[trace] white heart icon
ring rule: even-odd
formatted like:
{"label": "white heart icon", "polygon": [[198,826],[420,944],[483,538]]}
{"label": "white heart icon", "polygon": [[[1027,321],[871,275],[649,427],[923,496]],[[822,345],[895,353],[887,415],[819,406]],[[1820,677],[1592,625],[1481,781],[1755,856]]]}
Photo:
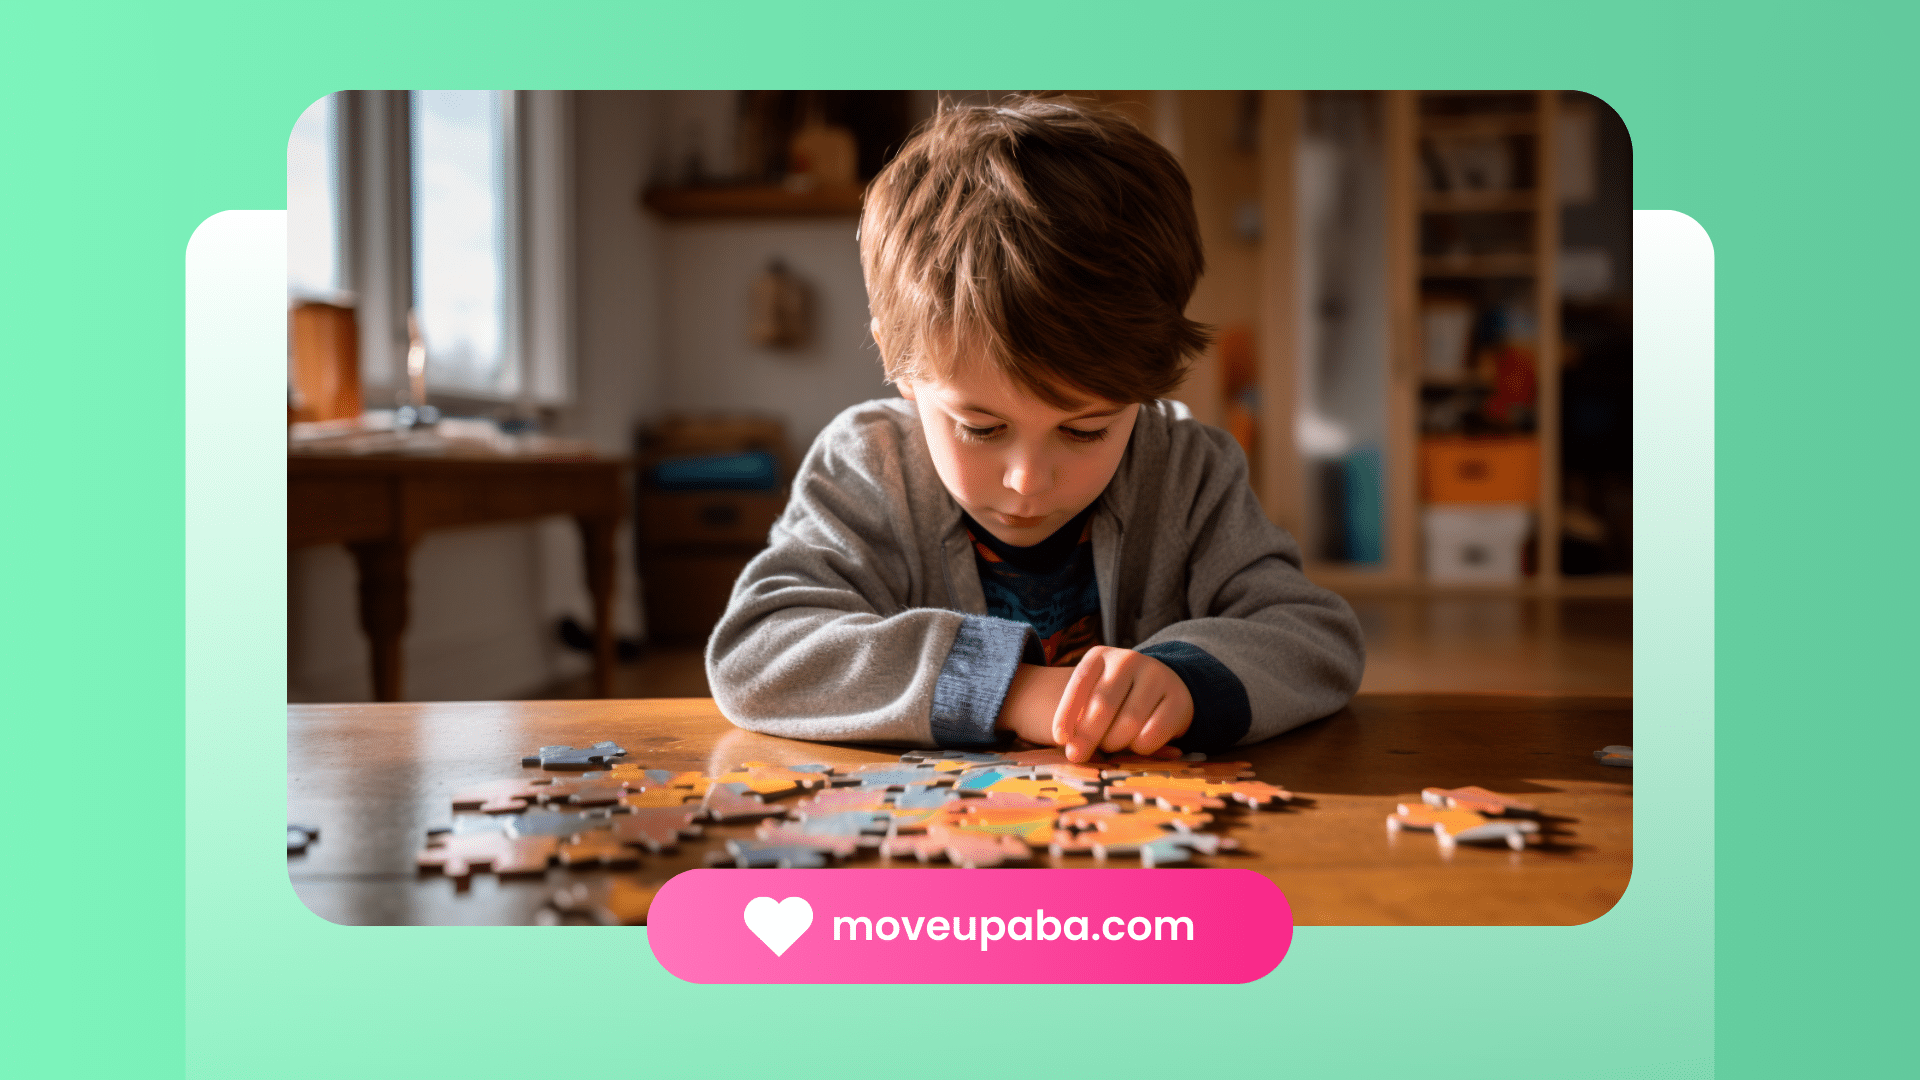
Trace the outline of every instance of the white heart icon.
{"label": "white heart icon", "polygon": [[748,928],[779,957],[811,926],[813,919],[812,907],[804,898],[793,897],[777,902],[770,897],[761,896],[753,899],[745,907],[744,920]]}

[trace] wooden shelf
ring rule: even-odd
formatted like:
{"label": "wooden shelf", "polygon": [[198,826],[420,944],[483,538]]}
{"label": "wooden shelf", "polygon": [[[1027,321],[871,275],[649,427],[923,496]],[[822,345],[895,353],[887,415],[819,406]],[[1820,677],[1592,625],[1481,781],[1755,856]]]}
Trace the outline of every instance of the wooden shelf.
{"label": "wooden shelf", "polygon": [[1420,208],[1423,213],[1460,213],[1531,212],[1538,209],[1538,196],[1533,190],[1515,190],[1453,191],[1426,191],[1421,195]]}
{"label": "wooden shelf", "polygon": [[1554,599],[1632,599],[1632,575],[1559,576],[1549,579],[1530,577],[1516,583],[1484,585],[1435,583],[1421,578],[1407,578],[1385,570],[1349,564],[1309,562],[1306,568],[1307,577],[1315,583],[1347,597],[1389,598],[1445,596]]}
{"label": "wooden shelf", "polygon": [[798,192],[779,186],[755,186],[652,188],[643,193],[641,201],[645,207],[666,217],[696,219],[810,217],[836,217],[857,216],[861,211],[864,185],[820,187],[810,191]]}
{"label": "wooden shelf", "polygon": [[1535,275],[1537,262],[1532,253],[1500,253],[1494,254],[1424,257],[1419,260],[1420,274],[1422,278],[1510,277],[1527,277]]}
{"label": "wooden shelf", "polygon": [[1539,128],[1538,118],[1535,111],[1476,115],[1452,116],[1420,116],[1419,121],[1422,134],[1429,136],[1451,137],[1468,136],[1495,136],[1533,133]]}

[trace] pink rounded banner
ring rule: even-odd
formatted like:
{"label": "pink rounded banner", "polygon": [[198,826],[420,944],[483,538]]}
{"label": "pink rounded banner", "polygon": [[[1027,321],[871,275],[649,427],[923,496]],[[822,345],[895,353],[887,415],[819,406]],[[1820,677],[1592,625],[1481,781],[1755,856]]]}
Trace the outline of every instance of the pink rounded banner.
{"label": "pink rounded banner", "polygon": [[1244,983],[1268,975],[1286,955],[1294,931],[1290,907],[1278,886],[1259,873],[1244,869],[826,870],[700,869],[676,875],[661,888],[648,913],[648,939],[662,966],[683,980],[704,983]]}

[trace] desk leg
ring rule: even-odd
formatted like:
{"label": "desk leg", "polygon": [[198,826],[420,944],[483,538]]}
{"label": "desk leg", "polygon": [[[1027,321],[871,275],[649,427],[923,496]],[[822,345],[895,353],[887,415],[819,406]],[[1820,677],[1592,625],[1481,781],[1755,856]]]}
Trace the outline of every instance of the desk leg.
{"label": "desk leg", "polygon": [[605,698],[612,696],[612,683],[616,657],[613,604],[616,563],[616,519],[581,516],[576,518],[582,538],[586,581],[593,607],[594,637],[594,686],[596,697]]}
{"label": "desk leg", "polygon": [[401,640],[409,618],[408,589],[408,562],[411,544],[393,541],[376,541],[348,544],[358,566],[360,622],[369,639],[375,701],[396,702],[403,700],[403,676]]}

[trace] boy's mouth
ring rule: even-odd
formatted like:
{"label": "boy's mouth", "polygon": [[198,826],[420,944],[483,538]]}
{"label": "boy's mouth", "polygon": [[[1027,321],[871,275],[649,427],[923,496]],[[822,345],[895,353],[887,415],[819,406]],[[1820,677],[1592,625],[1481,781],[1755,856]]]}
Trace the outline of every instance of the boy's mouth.
{"label": "boy's mouth", "polygon": [[996,512],[995,515],[1004,526],[1015,528],[1032,528],[1043,524],[1047,519],[1046,515],[1030,517],[1023,517]]}

